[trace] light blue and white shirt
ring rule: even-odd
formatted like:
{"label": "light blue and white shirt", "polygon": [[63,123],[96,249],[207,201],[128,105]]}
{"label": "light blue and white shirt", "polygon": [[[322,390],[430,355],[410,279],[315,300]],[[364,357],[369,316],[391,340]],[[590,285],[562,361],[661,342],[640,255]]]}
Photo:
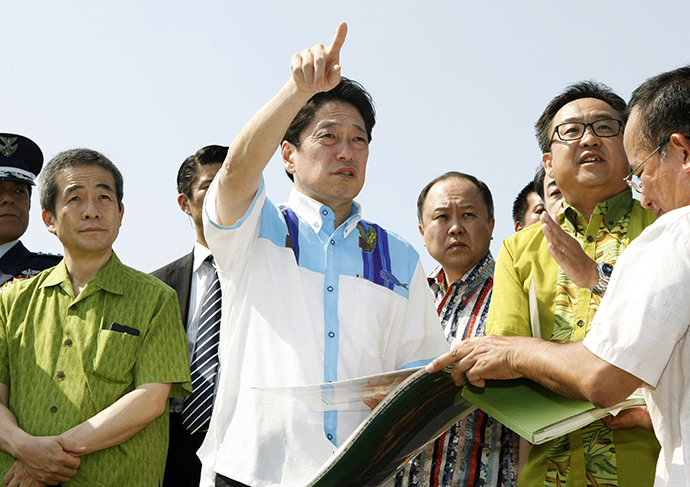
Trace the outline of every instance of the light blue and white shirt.
{"label": "light blue and white shirt", "polygon": [[269,485],[302,486],[350,434],[366,416],[366,411],[316,412],[297,400],[258,391],[252,388],[295,386],[347,379],[423,364],[448,350],[417,253],[407,241],[361,218],[361,207],[353,202],[352,215],[336,229],[333,210],[293,189],[285,206],[278,206],[267,199],[263,181],[247,213],[233,227],[218,226],[215,204],[218,180],[207,191],[204,214],[206,239],[216,260],[223,291],[223,312],[220,349],[222,379],[218,389],[210,428],[199,454],[204,466],[202,485],[212,485],[213,472],[255,487]]}

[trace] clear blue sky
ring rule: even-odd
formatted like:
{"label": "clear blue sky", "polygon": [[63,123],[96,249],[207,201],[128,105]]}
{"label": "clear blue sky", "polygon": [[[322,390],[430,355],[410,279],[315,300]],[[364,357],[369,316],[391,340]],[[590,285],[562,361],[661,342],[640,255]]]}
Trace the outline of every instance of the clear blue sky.
{"label": "clear blue sky", "polygon": [[[0,36],[0,132],[18,132],[40,144],[47,159],[67,148],[88,147],[104,152],[119,166],[125,177],[125,218],[115,249],[125,263],[148,272],[190,251],[193,240],[192,224],[176,205],[175,175],[183,159],[205,144],[229,144],[247,119],[280,88],[289,75],[290,55],[316,43],[329,43],[340,20],[349,22],[349,33],[340,58],[344,75],[362,82],[374,97],[378,113],[364,190],[359,198],[366,217],[407,238],[421,252],[426,270],[433,266],[417,231],[415,199],[426,182],[449,169],[468,172],[486,181],[494,195],[497,220],[492,251],[497,254],[501,240],[512,233],[511,206],[516,193],[531,178],[541,158],[533,133],[533,124],[549,100],[570,83],[593,78],[607,84],[625,98],[647,77],[688,63],[690,2],[586,0],[578,2],[530,1],[437,1],[415,2],[379,0],[341,2],[133,1],[102,2],[81,0],[25,1],[3,4],[3,24]],[[30,228],[23,240],[30,249],[61,252],[61,245],[42,225],[38,200],[34,194]],[[282,202],[291,187],[276,157],[265,173],[270,197]]]}

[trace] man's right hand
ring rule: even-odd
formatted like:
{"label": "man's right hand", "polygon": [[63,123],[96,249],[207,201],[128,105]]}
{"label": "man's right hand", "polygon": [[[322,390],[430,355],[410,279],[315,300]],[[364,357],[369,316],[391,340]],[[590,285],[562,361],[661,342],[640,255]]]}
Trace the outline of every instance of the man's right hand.
{"label": "man's right hand", "polygon": [[341,67],[339,63],[339,55],[347,33],[347,24],[343,21],[339,26],[330,46],[326,49],[322,44],[318,44],[292,56],[291,62],[292,78],[299,90],[309,92],[313,94],[324,91],[329,91],[339,84]]}
{"label": "man's right hand", "polygon": [[58,436],[40,437],[27,435],[25,440],[16,447],[16,457],[23,465],[26,472],[33,478],[45,485],[52,485],[63,482],[67,482],[76,474],[81,462],[79,455],[85,453],[85,449],[78,446],[73,442],[64,439]]}

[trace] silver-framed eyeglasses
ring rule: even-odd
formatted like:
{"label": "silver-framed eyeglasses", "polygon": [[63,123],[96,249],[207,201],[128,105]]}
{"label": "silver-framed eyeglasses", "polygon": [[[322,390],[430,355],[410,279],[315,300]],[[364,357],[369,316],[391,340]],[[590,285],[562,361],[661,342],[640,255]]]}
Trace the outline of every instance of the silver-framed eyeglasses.
{"label": "silver-framed eyeglasses", "polygon": [[560,140],[568,142],[581,139],[585,134],[587,127],[591,127],[595,136],[607,138],[619,135],[623,127],[623,121],[615,119],[602,119],[590,123],[578,122],[569,122],[557,125],[554,129],[553,133],[557,134]]}
{"label": "silver-framed eyeglasses", "polygon": [[641,166],[647,162],[653,155],[657,153],[666,142],[666,141],[662,143],[651,153],[638,165],[632,170],[628,176],[624,178],[624,180],[628,186],[637,192],[641,194],[642,192],[642,183],[640,182],[633,181],[633,177],[635,177],[635,173],[639,170]]}

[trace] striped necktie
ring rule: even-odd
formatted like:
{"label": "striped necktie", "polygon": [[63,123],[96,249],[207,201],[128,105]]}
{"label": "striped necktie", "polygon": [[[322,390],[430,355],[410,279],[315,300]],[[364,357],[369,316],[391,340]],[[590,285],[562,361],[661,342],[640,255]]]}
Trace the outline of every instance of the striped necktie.
{"label": "striped necktie", "polygon": [[202,304],[199,325],[195,348],[190,365],[193,390],[193,394],[185,399],[182,414],[182,423],[191,435],[201,430],[207,430],[212,411],[214,387],[218,369],[218,348],[220,329],[221,307],[221,289],[217,273],[214,266],[211,283],[207,289]]}

